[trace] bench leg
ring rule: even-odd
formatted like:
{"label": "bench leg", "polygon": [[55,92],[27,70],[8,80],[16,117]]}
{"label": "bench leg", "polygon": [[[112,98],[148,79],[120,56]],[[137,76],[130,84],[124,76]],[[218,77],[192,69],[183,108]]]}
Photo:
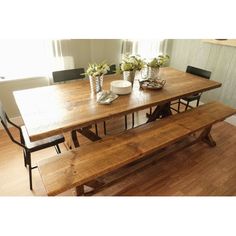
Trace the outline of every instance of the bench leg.
{"label": "bench leg", "polygon": [[205,142],[210,146],[212,147],[216,146],[216,143],[212,137],[210,133],[202,140]]}
{"label": "bench leg", "polygon": [[76,196],[80,196],[84,195],[84,186],[83,185],[81,186],[77,186],[76,189]]}
{"label": "bench leg", "polygon": [[211,126],[207,128],[202,132],[201,137],[202,141],[206,143],[210,146],[212,147],[216,146],[216,143],[212,137],[210,133],[212,126]]}

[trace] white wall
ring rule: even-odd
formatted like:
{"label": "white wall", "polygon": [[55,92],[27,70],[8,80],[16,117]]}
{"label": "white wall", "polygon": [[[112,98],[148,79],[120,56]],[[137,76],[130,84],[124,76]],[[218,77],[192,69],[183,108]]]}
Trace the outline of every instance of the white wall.
{"label": "white wall", "polygon": [[0,100],[1,100],[6,111],[9,117],[15,117],[19,116],[19,112],[13,95],[13,91],[27,89],[32,88],[45,86],[49,85],[49,83],[48,78],[42,77],[34,77],[36,78],[31,78],[15,80],[4,81],[0,81]]}
{"label": "white wall", "polygon": [[83,67],[86,69],[89,63],[99,63],[105,61],[110,64],[117,64],[120,62],[121,48],[121,44],[122,40],[120,39],[72,39],[70,40],[63,40],[61,41],[62,49],[62,53],[65,58],[72,58],[74,66],[77,67]]}

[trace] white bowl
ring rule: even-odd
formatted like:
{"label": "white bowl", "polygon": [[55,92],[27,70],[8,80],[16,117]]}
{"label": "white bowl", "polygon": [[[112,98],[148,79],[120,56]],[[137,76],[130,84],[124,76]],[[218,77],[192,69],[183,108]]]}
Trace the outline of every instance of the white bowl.
{"label": "white bowl", "polygon": [[123,80],[114,80],[116,81],[112,81],[110,85],[110,90],[114,93],[119,95],[123,95],[131,93],[132,89],[132,85],[131,82]]}

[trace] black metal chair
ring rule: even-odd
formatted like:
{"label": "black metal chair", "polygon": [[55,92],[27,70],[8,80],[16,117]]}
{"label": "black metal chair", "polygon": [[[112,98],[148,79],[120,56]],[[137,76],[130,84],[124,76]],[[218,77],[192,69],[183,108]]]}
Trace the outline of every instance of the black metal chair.
{"label": "black metal chair", "polygon": [[[185,106],[185,112],[189,107],[191,108],[193,107],[188,104],[193,101],[197,101],[196,106],[199,106],[199,104],[202,93],[197,93],[192,95],[179,99],[177,103],[174,103],[170,105],[177,104],[178,104],[178,106],[177,111],[175,108],[171,107],[171,108],[179,113],[180,111],[180,106],[181,104]],[[195,75],[200,76],[206,79],[210,79],[211,73],[212,72],[202,69],[191,66],[187,66],[186,72]],[[180,101],[182,100],[186,101],[184,102]]]}
{"label": "black metal chair", "polygon": [[53,79],[54,83],[70,81],[70,80],[81,79],[85,78],[85,72],[84,68],[78,68],[74,69],[66,70],[56,71],[52,72]]}
{"label": "black metal chair", "polygon": [[[52,137],[37,141],[33,142],[31,142],[27,133],[25,126],[20,127],[11,121],[10,120],[7,115],[3,108],[1,101],[0,102],[0,117],[1,123],[9,137],[12,141],[13,142],[23,148],[24,164],[26,168],[28,164],[29,174],[30,191],[31,189],[32,191],[32,169],[38,168],[35,166],[32,167],[31,162],[31,153],[37,151],[54,146],[57,153],[61,153],[59,146],[59,144],[64,142],[65,140],[63,136],[61,135],[57,135]],[[20,141],[17,141],[13,136],[11,132],[8,128],[8,123],[18,129],[20,136]]]}
{"label": "black metal chair", "polygon": [[116,66],[117,65],[114,64],[110,65],[110,69],[107,73],[107,75],[111,74],[115,74],[116,72]]}

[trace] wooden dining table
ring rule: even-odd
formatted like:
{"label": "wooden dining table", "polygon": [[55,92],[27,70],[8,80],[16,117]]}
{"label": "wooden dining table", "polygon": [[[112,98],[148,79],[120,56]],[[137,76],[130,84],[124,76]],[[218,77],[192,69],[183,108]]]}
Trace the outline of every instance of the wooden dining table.
{"label": "wooden dining table", "polygon": [[[68,132],[85,127],[99,122],[104,121],[128,114],[154,106],[161,106],[166,104],[170,104],[171,101],[191,95],[220,87],[221,83],[203,78],[168,67],[160,68],[160,78],[166,80],[165,86],[160,90],[156,90],[140,89],[138,79],[135,80],[131,94],[120,96],[109,105],[98,104],[96,99],[96,94],[91,92],[89,80],[85,79],[63,84],[59,84],[48,86],[18,91],[14,91],[14,96],[21,115],[27,130],[30,140],[33,141]],[[104,75],[103,90],[109,90],[111,81],[122,79],[122,75]]]}

